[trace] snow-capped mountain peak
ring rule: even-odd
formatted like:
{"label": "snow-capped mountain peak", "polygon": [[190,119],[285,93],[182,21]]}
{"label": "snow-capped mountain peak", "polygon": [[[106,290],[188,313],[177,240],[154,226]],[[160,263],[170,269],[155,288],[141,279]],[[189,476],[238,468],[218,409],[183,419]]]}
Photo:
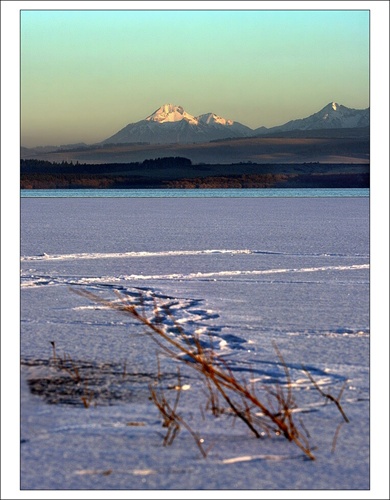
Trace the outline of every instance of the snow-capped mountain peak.
{"label": "snow-capped mountain peak", "polygon": [[136,123],[131,123],[115,134],[102,142],[105,143],[125,143],[138,142],[161,143],[189,143],[206,142],[219,139],[249,137],[253,135],[253,129],[232,120],[226,119],[214,113],[203,114],[196,117],[185,111],[183,107],[169,103],[161,106],[150,115],[144,119]]}
{"label": "snow-capped mountain peak", "polygon": [[330,120],[332,116],[335,116],[339,108],[339,105],[335,102],[330,102],[322,111],[322,120],[325,121],[326,121]]}
{"label": "snow-capped mountain peak", "polygon": [[341,106],[336,102],[331,102],[325,106],[321,111],[314,114],[315,115],[310,115],[312,116],[319,115],[317,114],[322,113],[323,120],[324,119],[325,119],[331,115],[336,115],[343,111],[342,110],[343,106]]}
{"label": "snow-capped mountain peak", "polygon": [[172,104],[164,104],[145,119],[145,120],[160,123],[185,121],[192,125],[197,125],[201,124],[210,125],[215,125],[230,126],[234,124],[233,120],[226,119],[213,113],[208,113],[200,115],[196,117],[185,111],[183,107]]}
{"label": "snow-capped mountain peak", "polygon": [[164,104],[144,120],[151,121],[161,123],[172,122],[176,122],[184,120],[191,124],[195,125],[199,124],[198,123],[197,119],[193,116],[185,111],[182,106],[179,106],[171,104]]}
{"label": "snow-capped mountain peak", "polygon": [[289,121],[283,125],[270,128],[262,127],[254,130],[236,121],[224,118],[214,113],[208,113],[196,116],[186,112],[183,107],[172,104],[164,104],[146,118],[135,123],[130,123],[118,132],[105,140],[101,143],[145,143],[161,144],[196,143],[235,138],[256,137],[268,134],[301,130],[334,129],[368,127],[370,122],[369,108],[361,110],[349,108],[334,102],[330,102],[321,110],[307,117]]}
{"label": "snow-capped mountain peak", "polygon": [[368,122],[368,110],[357,110],[346,107],[335,102],[331,102],[320,111],[308,118],[322,118],[323,122],[328,122],[332,126],[346,127],[367,126]]}
{"label": "snow-capped mountain peak", "polygon": [[226,119],[217,115],[214,113],[206,113],[208,114],[203,114],[197,117],[197,119],[200,123],[204,123],[208,125],[217,124],[224,125],[224,126],[228,125],[229,126],[233,125],[234,121]]}
{"label": "snow-capped mountain peak", "polygon": [[292,120],[282,125],[266,129],[257,129],[256,131],[262,135],[272,133],[286,132],[296,130],[306,130],[348,128],[368,127],[370,122],[369,109],[355,109],[346,107],[335,102],[330,102],[321,110],[305,118]]}

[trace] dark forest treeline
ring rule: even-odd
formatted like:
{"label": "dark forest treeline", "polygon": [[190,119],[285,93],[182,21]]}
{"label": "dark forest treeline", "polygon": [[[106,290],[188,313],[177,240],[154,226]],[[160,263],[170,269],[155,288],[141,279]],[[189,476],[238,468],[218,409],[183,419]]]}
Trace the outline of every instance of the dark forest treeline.
{"label": "dark forest treeline", "polygon": [[56,175],[46,174],[24,174],[21,179],[21,189],[152,189],[156,188],[165,189],[199,189],[260,188],[369,188],[369,173],[359,174],[293,174],[289,175],[281,174],[242,175],[222,176],[212,176],[201,178],[190,178],[171,180],[152,178],[148,178],[141,176],[123,176],[60,174]]}
{"label": "dark forest treeline", "polygon": [[185,178],[166,182],[164,187],[176,189],[223,189],[234,188],[238,189],[291,188],[369,188],[370,182],[369,173],[347,174],[337,173],[339,174],[261,174],[222,176],[212,176],[201,178]]}
{"label": "dark forest treeline", "polygon": [[181,157],[167,157],[146,160],[142,162],[93,164],[63,161],[59,163],[35,159],[21,159],[20,189],[142,189],[159,188],[188,189],[217,188],[221,189],[232,188],[267,188],[274,187],[303,188],[307,187],[330,188],[368,188],[370,182],[369,165],[349,164],[321,164],[317,162],[307,162],[296,164],[255,164],[251,162],[241,162],[237,164],[209,164],[192,165],[191,160]]}
{"label": "dark forest treeline", "polygon": [[282,183],[288,180],[290,176],[283,174],[245,174],[241,175],[221,176],[210,176],[202,178],[186,178],[177,180],[167,181],[165,186],[168,188],[191,189],[200,189],[204,188],[208,189],[212,189],[216,188],[220,189],[233,188],[265,188],[274,187],[275,184]]}
{"label": "dark forest treeline", "polygon": [[53,189],[84,188],[99,188],[100,185],[102,188],[109,187],[107,180],[102,176],[88,175],[66,174],[59,173],[57,174],[35,173],[31,174],[25,173],[21,173],[20,185],[21,189]]}
{"label": "dark forest treeline", "polygon": [[124,189],[147,188],[163,188],[164,186],[160,180],[149,179],[139,176],[102,175],[84,174],[45,174],[35,173],[33,174],[22,174],[20,182],[20,188],[23,189]]}
{"label": "dark forest treeline", "polygon": [[106,174],[122,172],[130,172],[141,167],[150,169],[155,168],[161,169],[166,168],[188,167],[192,165],[192,160],[182,157],[161,157],[163,158],[147,159],[142,162],[120,163],[111,163],[95,164],[63,161],[59,163],[35,159],[20,159],[20,170],[21,174],[99,174],[105,173]]}

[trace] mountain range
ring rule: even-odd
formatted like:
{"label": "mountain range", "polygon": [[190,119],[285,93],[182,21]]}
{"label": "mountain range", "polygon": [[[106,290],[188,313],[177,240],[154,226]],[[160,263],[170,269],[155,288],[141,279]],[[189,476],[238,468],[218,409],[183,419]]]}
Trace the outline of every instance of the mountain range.
{"label": "mountain range", "polygon": [[195,117],[184,110],[182,106],[171,104],[165,104],[144,119],[128,125],[99,144],[109,144],[143,143],[158,144],[174,144],[197,143],[228,139],[254,137],[258,137],[295,131],[302,131],[340,129],[369,127],[370,121],[369,109],[354,109],[346,107],[335,102],[331,102],[318,112],[307,117],[290,121],[282,125],[269,128],[261,127],[254,129],[235,121],[221,117],[213,113],[207,113]]}
{"label": "mountain range", "polygon": [[193,143],[206,142],[213,140],[228,138],[233,138],[252,137],[254,131],[250,128],[237,122],[223,118],[213,113],[208,113],[195,117],[184,110],[182,106],[178,106],[171,104],[164,104],[153,113],[144,119],[135,123],[131,123],[112,136],[101,142],[105,144],[111,143],[115,144],[141,142],[169,144],[167,143]]}
{"label": "mountain range", "polygon": [[254,131],[262,135],[271,133],[286,132],[297,130],[310,130],[333,129],[358,128],[369,127],[370,123],[370,113],[369,108],[359,110],[346,107],[335,102],[331,102],[318,112],[311,115],[307,118],[291,120],[283,125],[273,127],[269,129],[262,127]]}

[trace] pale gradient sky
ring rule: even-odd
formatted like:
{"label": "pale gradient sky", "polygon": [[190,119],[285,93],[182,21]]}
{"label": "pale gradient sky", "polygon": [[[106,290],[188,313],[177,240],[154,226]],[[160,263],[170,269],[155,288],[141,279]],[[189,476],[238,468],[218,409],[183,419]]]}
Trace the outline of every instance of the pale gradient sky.
{"label": "pale gradient sky", "polygon": [[128,124],[143,119],[164,103],[182,105],[186,111],[195,116],[209,112],[240,122],[252,128],[276,126],[296,118],[303,118],[319,110],[331,101],[353,108],[362,109],[369,106],[369,10],[251,10],[247,11],[231,10],[151,10],[147,11],[125,10],[115,11],[105,10],[21,10],[21,144],[27,147],[52,144],[57,145],[78,142],[94,143],[109,137]]}

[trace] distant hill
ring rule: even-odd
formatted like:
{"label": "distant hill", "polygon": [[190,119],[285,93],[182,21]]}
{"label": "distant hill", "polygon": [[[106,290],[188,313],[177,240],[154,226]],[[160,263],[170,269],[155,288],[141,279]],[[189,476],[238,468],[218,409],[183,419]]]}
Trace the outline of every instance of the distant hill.
{"label": "distant hill", "polygon": [[22,159],[37,159],[55,162],[75,162],[92,164],[141,162],[147,159],[153,159],[161,157],[185,157],[191,160],[193,164],[207,164],[248,162],[259,163],[293,163],[310,162],[333,163],[369,163],[370,155],[370,137],[335,138],[331,137],[318,138],[292,137],[273,137],[263,136],[258,138],[248,138],[191,144],[120,144],[91,146],[87,149],[40,153],[29,152],[21,154]]}
{"label": "distant hill", "polygon": [[[230,163],[234,161],[286,162],[307,161],[327,161],[347,162],[359,160],[369,161],[370,121],[369,108],[361,110],[354,109],[332,102],[316,113],[305,118],[293,120],[282,125],[270,128],[260,127],[254,130],[238,122],[218,116],[214,113],[207,113],[196,117],[188,113],[180,106],[165,104],[143,120],[129,124],[115,134],[98,143],[90,145],[81,143],[58,146],[43,146],[32,148],[21,147],[20,154],[23,159],[33,158],[54,161],[86,161],[91,163],[141,161],[147,158],[156,158],[162,156],[186,156],[194,162]],[[307,143],[282,141],[270,143],[265,140],[272,139],[306,139]],[[327,143],[313,142],[316,138],[331,141]]]}
{"label": "distant hill", "polygon": [[250,128],[237,122],[223,118],[213,113],[208,113],[195,117],[185,111],[182,107],[171,104],[164,104],[149,116],[142,120],[135,123],[131,123],[112,136],[101,142],[103,144],[118,144],[140,142],[158,143],[162,144],[173,143],[193,143],[206,142],[214,139],[232,137],[248,137],[253,135],[253,130]]}
{"label": "distant hill", "polygon": [[356,138],[369,139],[370,135],[370,126],[364,127],[348,128],[306,129],[302,130],[298,129],[288,130],[280,130],[273,131],[270,129],[267,133],[263,133],[256,137],[271,138],[331,138],[335,139],[350,138]]}
{"label": "distant hill", "polygon": [[185,111],[183,107],[170,104],[165,104],[143,120],[128,125],[112,136],[104,140],[100,144],[119,144],[139,142],[147,142],[151,144],[174,144],[197,143],[210,141],[270,135],[290,133],[295,137],[299,136],[297,131],[315,131],[324,130],[331,131],[325,137],[341,137],[346,135],[340,134],[340,130],[369,128],[369,109],[357,110],[332,102],[327,105],[320,111],[306,118],[293,120],[282,125],[270,128],[260,127],[254,130],[240,123],[220,117],[214,113],[208,113],[196,117]]}
{"label": "distant hill", "polygon": [[[321,130],[338,131],[341,129],[368,128],[370,124],[370,115],[369,108],[361,110],[349,108],[334,102],[327,105],[320,111],[302,119],[298,119],[290,121],[282,125],[273,127],[268,129],[261,127],[255,130],[255,134],[259,136],[279,133],[295,133],[295,131],[304,131]],[[331,131],[329,136],[332,136]]]}

